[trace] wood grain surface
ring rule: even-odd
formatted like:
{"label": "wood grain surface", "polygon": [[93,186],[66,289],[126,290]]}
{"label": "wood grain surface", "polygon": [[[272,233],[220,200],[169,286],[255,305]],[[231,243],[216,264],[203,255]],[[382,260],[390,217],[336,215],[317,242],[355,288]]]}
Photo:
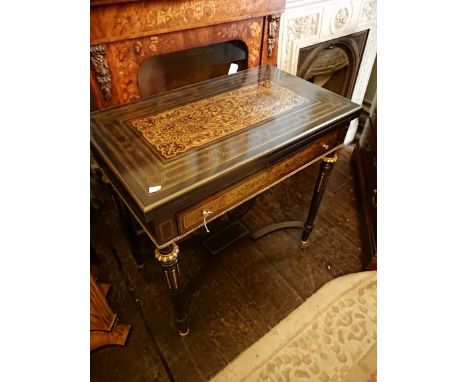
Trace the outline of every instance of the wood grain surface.
{"label": "wood grain surface", "polygon": [[[102,52],[100,60],[105,61],[108,68],[103,77],[102,67],[91,60],[91,87],[95,107],[102,108],[122,104],[141,97],[139,86],[140,67],[147,58],[204,46],[236,40],[243,42],[248,50],[248,68],[264,64],[276,65],[277,44],[279,25],[278,17],[284,10],[285,0],[242,0],[235,2],[228,2],[220,0],[158,0],[148,1],[130,0],[91,0],[90,19],[91,55],[97,50]],[[159,73],[161,86],[168,86],[165,90],[173,88],[170,78]],[[274,22],[268,22],[270,15],[274,15]]]}
{"label": "wood grain surface", "polygon": [[151,1],[129,2],[121,4],[109,4],[104,7],[92,7],[90,16],[91,36],[91,44],[97,44],[105,42],[135,38],[147,35],[156,35],[175,31],[198,28],[208,25],[225,23],[253,18],[261,15],[276,14],[284,11],[285,0],[240,0],[236,1],[206,0],[191,1],[187,0],[155,0]]}

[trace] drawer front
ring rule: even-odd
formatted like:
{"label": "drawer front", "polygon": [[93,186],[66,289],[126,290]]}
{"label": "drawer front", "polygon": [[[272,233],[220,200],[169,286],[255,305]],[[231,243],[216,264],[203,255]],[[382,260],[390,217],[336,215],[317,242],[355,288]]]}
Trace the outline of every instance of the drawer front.
{"label": "drawer front", "polygon": [[204,211],[212,212],[206,217],[208,221],[225,212],[237,205],[247,200],[254,195],[272,186],[272,184],[286,177],[298,169],[324,154],[341,143],[342,143],[343,131],[340,129],[319,139],[305,148],[283,160],[274,164],[262,171],[244,179],[234,185],[218,192],[206,199],[177,214],[177,222],[180,234],[190,231],[203,223],[204,219],[203,215]]}

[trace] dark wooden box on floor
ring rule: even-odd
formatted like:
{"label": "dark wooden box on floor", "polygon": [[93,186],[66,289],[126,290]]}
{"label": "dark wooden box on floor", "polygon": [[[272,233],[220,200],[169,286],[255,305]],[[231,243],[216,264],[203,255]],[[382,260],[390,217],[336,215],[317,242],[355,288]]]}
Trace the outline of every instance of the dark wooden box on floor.
{"label": "dark wooden box on floor", "polygon": [[[157,247],[156,256],[164,268],[169,288],[173,294],[179,293],[180,283],[177,262],[178,249],[175,243],[202,225],[234,208],[315,161],[332,154],[342,144],[350,121],[359,115],[362,107],[344,98],[269,65],[210,80],[90,114],[92,153],[117,192]],[[177,321],[182,322],[187,318],[175,302]],[[181,333],[189,331],[183,327]]]}

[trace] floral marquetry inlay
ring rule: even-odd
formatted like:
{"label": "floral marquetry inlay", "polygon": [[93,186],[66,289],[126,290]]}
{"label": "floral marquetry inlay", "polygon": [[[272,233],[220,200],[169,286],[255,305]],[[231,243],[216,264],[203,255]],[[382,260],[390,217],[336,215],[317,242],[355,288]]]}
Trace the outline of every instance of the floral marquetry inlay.
{"label": "floral marquetry inlay", "polygon": [[138,119],[129,121],[164,158],[171,158],[190,149],[201,146],[273,117],[308,102],[307,99],[269,80],[265,80],[254,85],[247,86],[179,107],[161,112]]}
{"label": "floral marquetry inlay", "polygon": [[188,22],[194,20],[198,21],[202,19],[212,19],[216,11],[215,5],[215,1],[193,1],[186,3],[182,4],[180,9],[180,13],[184,20],[184,21]]}

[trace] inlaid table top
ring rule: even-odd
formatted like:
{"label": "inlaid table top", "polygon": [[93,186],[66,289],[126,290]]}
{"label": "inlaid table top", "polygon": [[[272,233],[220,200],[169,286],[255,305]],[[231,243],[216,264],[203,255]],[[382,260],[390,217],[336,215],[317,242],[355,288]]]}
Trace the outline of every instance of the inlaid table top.
{"label": "inlaid table top", "polygon": [[298,151],[300,145],[339,123],[357,117],[361,107],[351,101],[282,71],[272,66],[266,65],[170,91],[123,105],[91,113],[91,141],[94,154],[124,198],[143,221],[151,221],[160,209],[174,203],[181,208],[242,179],[264,168],[286,151]]}

